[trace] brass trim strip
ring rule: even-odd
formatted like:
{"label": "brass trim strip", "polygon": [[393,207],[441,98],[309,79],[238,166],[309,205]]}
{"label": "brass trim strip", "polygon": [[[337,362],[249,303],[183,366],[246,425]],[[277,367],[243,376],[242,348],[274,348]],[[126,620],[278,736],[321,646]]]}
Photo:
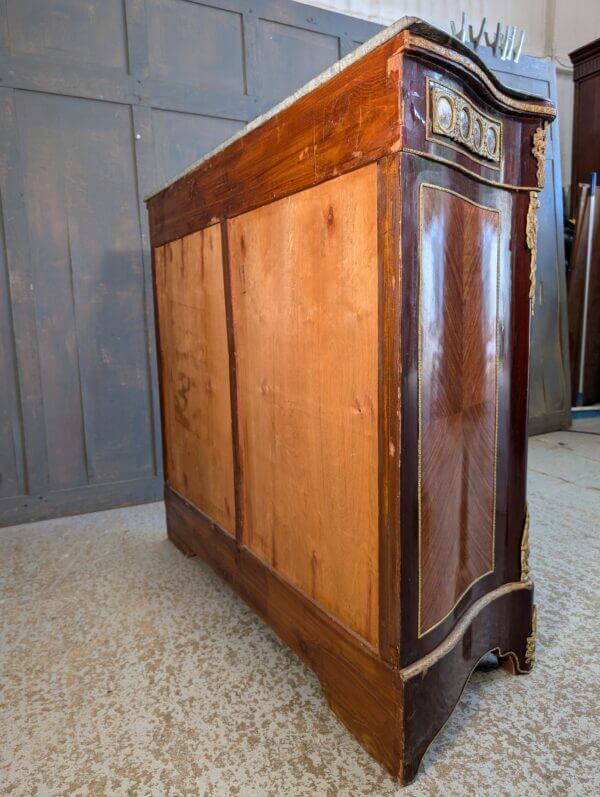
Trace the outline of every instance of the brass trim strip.
{"label": "brass trim strip", "polygon": [[449,48],[419,36],[409,34],[410,42],[423,50],[430,51],[458,64],[479,77],[496,99],[511,108],[530,113],[555,118],[557,110],[540,102],[539,104],[511,98],[495,86],[486,73],[469,58]]}
{"label": "brass trim strip", "polygon": [[521,565],[521,571],[520,580],[524,583],[531,583],[531,580],[529,568],[529,556],[530,552],[529,539],[530,514],[526,503],[525,512],[525,518],[522,535],[520,551]]}
{"label": "brass trim strip", "polygon": [[[509,593],[523,589],[531,590],[533,585],[523,582],[509,582],[486,594],[472,605],[445,639],[431,652],[415,662],[401,669],[399,673],[402,679],[406,680],[429,668],[449,653],[452,648],[461,641],[463,635],[473,620],[484,608],[497,599]],[[509,655],[509,651],[500,653],[501,656]],[[487,652],[498,650],[497,645]]]}
{"label": "brass trim strip", "polygon": [[[431,153],[407,147],[401,147],[403,152],[444,164],[460,171],[476,180],[488,185],[509,190],[533,192],[540,192],[539,186],[521,186],[500,182],[484,177],[473,171],[453,161]],[[433,142],[439,144],[439,141]]]}
{"label": "brass trim strip", "polygon": [[[417,411],[418,415],[417,456],[418,560],[418,639],[422,638],[443,623],[451,614],[470,589],[482,579],[495,572],[495,545],[496,523],[498,436],[499,408],[499,367],[500,335],[500,275],[502,240],[502,212],[499,208],[491,207],[478,203],[451,189],[422,181],[419,186],[418,256],[418,314]],[[422,630],[422,548],[421,540],[422,524],[422,440],[423,434],[422,411],[422,394],[423,384],[422,361],[422,254],[423,212],[423,188],[437,190],[452,195],[478,208],[496,213],[498,217],[498,233],[496,277],[496,316],[495,387],[494,450],[492,529],[491,562],[490,569],[481,574],[468,585],[444,617],[425,630]]]}
{"label": "brass trim strip", "polygon": [[[426,114],[425,135],[427,140],[458,152],[478,164],[496,171],[501,171],[504,165],[504,155],[503,124],[502,120],[495,119],[482,111],[467,96],[457,89],[427,75],[426,80]],[[463,102],[463,107],[467,105],[469,116],[469,136],[467,141],[454,138],[454,132],[457,124],[456,113],[456,103],[452,101],[453,122],[448,132],[435,130],[436,120],[435,108],[431,107],[433,93],[440,93],[451,97],[458,96]],[[481,117],[486,120],[495,132],[497,137],[497,143],[496,147],[497,155],[486,159],[476,156],[472,136],[473,124],[477,117]],[[459,142],[454,144],[446,140],[440,140],[439,136],[447,136]],[[482,129],[482,140],[485,140],[485,130]]]}
{"label": "brass trim strip", "polygon": [[538,226],[537,211],[540,206],[540,201],[537,193],[531,190],[530,198],[526,220],[526,244],[530,254],[530,267],[529,274],[530,284],[529,295],[531,315],[534,316],[535,306],[536,278],[537,258],[537,248]]}

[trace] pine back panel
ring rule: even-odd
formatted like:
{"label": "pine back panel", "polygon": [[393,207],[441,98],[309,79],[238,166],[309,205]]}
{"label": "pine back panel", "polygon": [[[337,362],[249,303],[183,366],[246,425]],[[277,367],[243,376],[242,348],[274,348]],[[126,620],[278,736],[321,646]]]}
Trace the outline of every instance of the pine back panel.
{"label": "pine back panel", "polygon": [[377,168],[374,164],[231,219],[229,236],[242,475],[243,543],[317,603],[371,643],[378,642],[378,514],[377,355],[378,351],[377,290]]}
{"label": "pine back panel", "polygon": [[201,231],[155,249],[156,288],[160,335],[160,351],[162,378],[166,483],[232,535],[235,530],[232,433],[228,351],[220,225],[214,225]]}

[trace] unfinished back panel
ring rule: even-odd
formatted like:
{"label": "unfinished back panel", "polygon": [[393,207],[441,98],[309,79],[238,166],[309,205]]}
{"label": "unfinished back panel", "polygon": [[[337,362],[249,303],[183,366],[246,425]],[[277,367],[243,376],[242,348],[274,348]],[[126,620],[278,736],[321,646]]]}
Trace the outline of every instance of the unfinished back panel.
{"label": "unfinished back panel", "polygon": [[232,281],[243,496],[243,543],[316,602],[372,644],[378,641],[377,469],[377,166],[371,165],[234,218],[228,223]]}
{"label": "unfinished back panel", "polygon": [[155,249],[155,278],[160,331],[160,352],[162,369],[165,463],[166,483],[232,535],[235,530],[235,518],[230,388],[221,237],[220,225],[214,225]]}

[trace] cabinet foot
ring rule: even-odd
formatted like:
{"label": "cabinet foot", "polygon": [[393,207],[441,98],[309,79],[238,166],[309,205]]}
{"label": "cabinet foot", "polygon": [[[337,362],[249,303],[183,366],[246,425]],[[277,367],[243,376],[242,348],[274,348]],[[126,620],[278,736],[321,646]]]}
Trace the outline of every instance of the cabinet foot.
{"label": "cabinet foot", "polygon": [[429,655],[400,671],[403,683],[404,729],[404,760],[400,781],[406,785],[415,778],[423,757],[450,717],[479,661],[488,653],[495,653],[503,666],[509,667],[513,673],[523,674],[529,672],[533,664],[533,650],[535,643],[535,611],[532,585],[507,584],[490,593],[475,604],[444,642]]}

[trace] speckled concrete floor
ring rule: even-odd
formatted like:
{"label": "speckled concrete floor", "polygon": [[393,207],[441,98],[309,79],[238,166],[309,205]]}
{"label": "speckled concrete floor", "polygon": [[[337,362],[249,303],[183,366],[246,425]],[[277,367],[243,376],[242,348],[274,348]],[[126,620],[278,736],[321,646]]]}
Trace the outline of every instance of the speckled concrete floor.
{"label": "speckled concrete floor", "polygon": [[[184,558],[167,540],[161,503],[0,530],[1,616],[0,793],[4,795],[324,795],[561,795],[600,795],[598,660],[598,536],[600,521],[600,436],[564,432],[533,439],[530,456],[531,559],[538,593],[538,664],[532,676],[515,678],[500,670],[475,672],[450,722],[429,751],[417,782],[401,791],[332,716],[311,673],[199,560]],[[594,432],[594,422],[579,425]]]}

